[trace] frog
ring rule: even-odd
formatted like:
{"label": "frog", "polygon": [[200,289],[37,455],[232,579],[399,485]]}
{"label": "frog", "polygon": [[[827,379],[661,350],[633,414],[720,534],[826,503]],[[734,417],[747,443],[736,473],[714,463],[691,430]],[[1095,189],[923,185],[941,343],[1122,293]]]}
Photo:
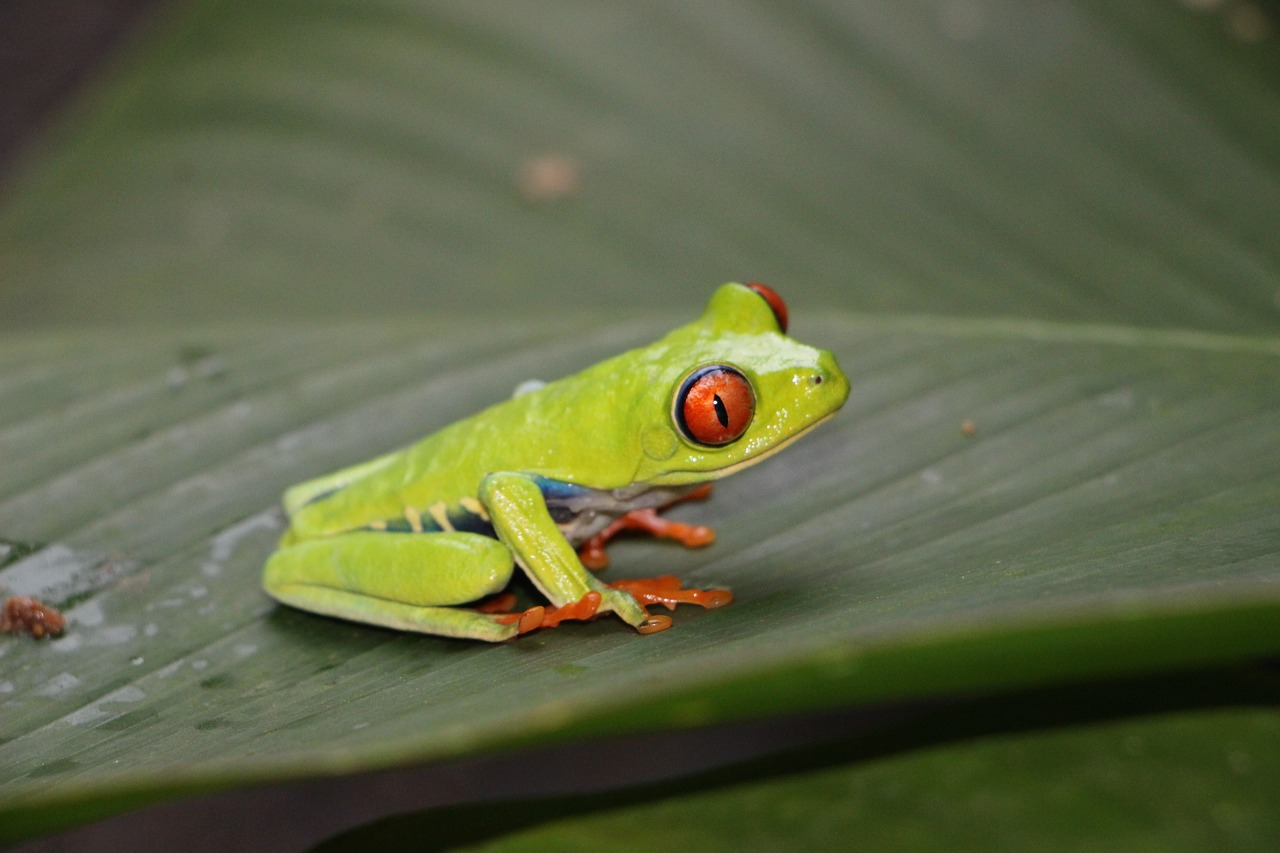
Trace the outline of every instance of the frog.
{"label": "frog", "polygon": [[[731,590],[686,588],[675,575],[602,582],[595,573],[608,565],[607,542],[624,531],[640,531],[696,549],[714,541],[714,529],[666,519],[658,514],[679,503],[707,498],[713,482],[769,458],[836,414],[849,396],[849,382],[832,353],[789,338],[787,305],[775,290],[757,281],[719,285],[700,317],[643,347],[629,350],[562,379],[523,385],[516,394],[397,450],[290,487],[282,495],[288,526],[262,571],[264,591],[280,603],[313,613],[395,630],[468,640],[502,642],[542,630],[612,614],[642,635],[669,629],[672,618],[650,609],[688,604],[717,609],[733,601]],[[517,608],[512,589],[517,567],[545,602]]]}

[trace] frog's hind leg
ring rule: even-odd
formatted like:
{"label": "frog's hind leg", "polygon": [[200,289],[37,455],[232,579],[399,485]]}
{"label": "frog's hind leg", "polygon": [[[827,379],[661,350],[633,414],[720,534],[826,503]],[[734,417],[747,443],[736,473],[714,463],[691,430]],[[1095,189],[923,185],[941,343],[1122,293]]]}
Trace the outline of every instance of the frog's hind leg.
{"label": "frog's hind leg", "polygon": [[358,532],[322,539],[308,540],[281,548],[269,560],[264,571],[264,587],[277,601],[312,612],[399,630],[498,642],[537,627],[534,613],[527,617],[485,613],[459,606],[503,590],[510,580],[514,566],[511,554],[499,541],[479,534],[455,532],[419,533]]}

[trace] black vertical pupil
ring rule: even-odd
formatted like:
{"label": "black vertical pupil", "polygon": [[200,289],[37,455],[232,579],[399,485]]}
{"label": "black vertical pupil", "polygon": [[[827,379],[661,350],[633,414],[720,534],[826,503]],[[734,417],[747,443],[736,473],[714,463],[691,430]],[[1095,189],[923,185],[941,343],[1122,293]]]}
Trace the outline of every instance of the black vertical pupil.
{"label": "black vertical pupil", "polygon": [[726,407],[720,396],[717,394],[714,395],[713,404],[717,418],[721,426],[727,428],[729,423],[729,419]]}

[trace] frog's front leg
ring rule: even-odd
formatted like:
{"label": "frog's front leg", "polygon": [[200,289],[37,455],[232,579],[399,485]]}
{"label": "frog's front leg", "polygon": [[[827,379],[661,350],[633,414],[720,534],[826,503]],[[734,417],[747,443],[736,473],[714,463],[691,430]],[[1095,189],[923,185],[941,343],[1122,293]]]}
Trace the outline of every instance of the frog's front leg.
{"label": "frog's front leg", "polygon": [[498,540],[480,534],[456,532],[426,533],[360,532],[287,544],[270,557],[264,572],[264,587],[276,600],[308,611],[395,629],[497,642],[541,626],[541,607],[522,615],[489,614],[458,607],[505,589],[513,571],[512,553]]}
{"label": "frog's front leg", "polygon": [[516,562],[544,596],[561,610],[582,601],[594,603],[595,596],[599,596],[598,612],[614,612],[627,623],[644,632],[668,625],[666,618],[653,619],[629,592],[609,588],[598,581],[585,569],[573,548],[560,531],[550,514],[542,491],[533,479],[523,474],[511,472],[499,472],[487,476],[481,484],[479,495],[497,535],[514,556]]}
{"label": "frog's front leg", "polygon": [[[481,485],[480,496],[488,511],[495,531],[515,556],[516,561],[545,596],[557,606],[555,610],[537,616],[541,621],[537,627],[552,627],[564,619],[589,619],[598,612],[612,611],[643,634],[664,630],[672,624],[669,616],[649,616],[644,604],[662,604],[673,610],[677,603],[697,604],[703,607],[719,607],[730,602],[733,596],[726,590],[702,590],[682,589],[679,580],[671,576],[620,582],[606,585],[600,583],[586,569],[551,517],[541,490],[534,480],[520,473],[496,473],[488,476]],[[532,625],[535,617],[525,612],[526,625]]]}

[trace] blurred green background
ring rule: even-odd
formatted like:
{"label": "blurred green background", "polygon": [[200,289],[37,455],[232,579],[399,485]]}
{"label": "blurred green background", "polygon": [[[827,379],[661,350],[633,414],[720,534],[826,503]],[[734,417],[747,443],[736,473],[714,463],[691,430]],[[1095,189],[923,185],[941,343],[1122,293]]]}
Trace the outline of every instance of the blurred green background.
{"label": "blurred green background", "polygon": [[[900,3],[810,2],[792,4],[565,2],[202,2],[165,3],[86,85],[15,171],[0,222],[0,323],[14,329],[63,323],[174,322],[221,318],[466,313],[554,313],[585,307],[605,314],[663,305],[688,313],[713,283],[744,277],[776,282],[800,306],[974,316],[1022,316],[1256,332],[1277,327],[1277,71],[1274,6],[1259,3],[1150,0],[1135,3],[918,0]],[[550,165],[550,186],[526,175]]]}

